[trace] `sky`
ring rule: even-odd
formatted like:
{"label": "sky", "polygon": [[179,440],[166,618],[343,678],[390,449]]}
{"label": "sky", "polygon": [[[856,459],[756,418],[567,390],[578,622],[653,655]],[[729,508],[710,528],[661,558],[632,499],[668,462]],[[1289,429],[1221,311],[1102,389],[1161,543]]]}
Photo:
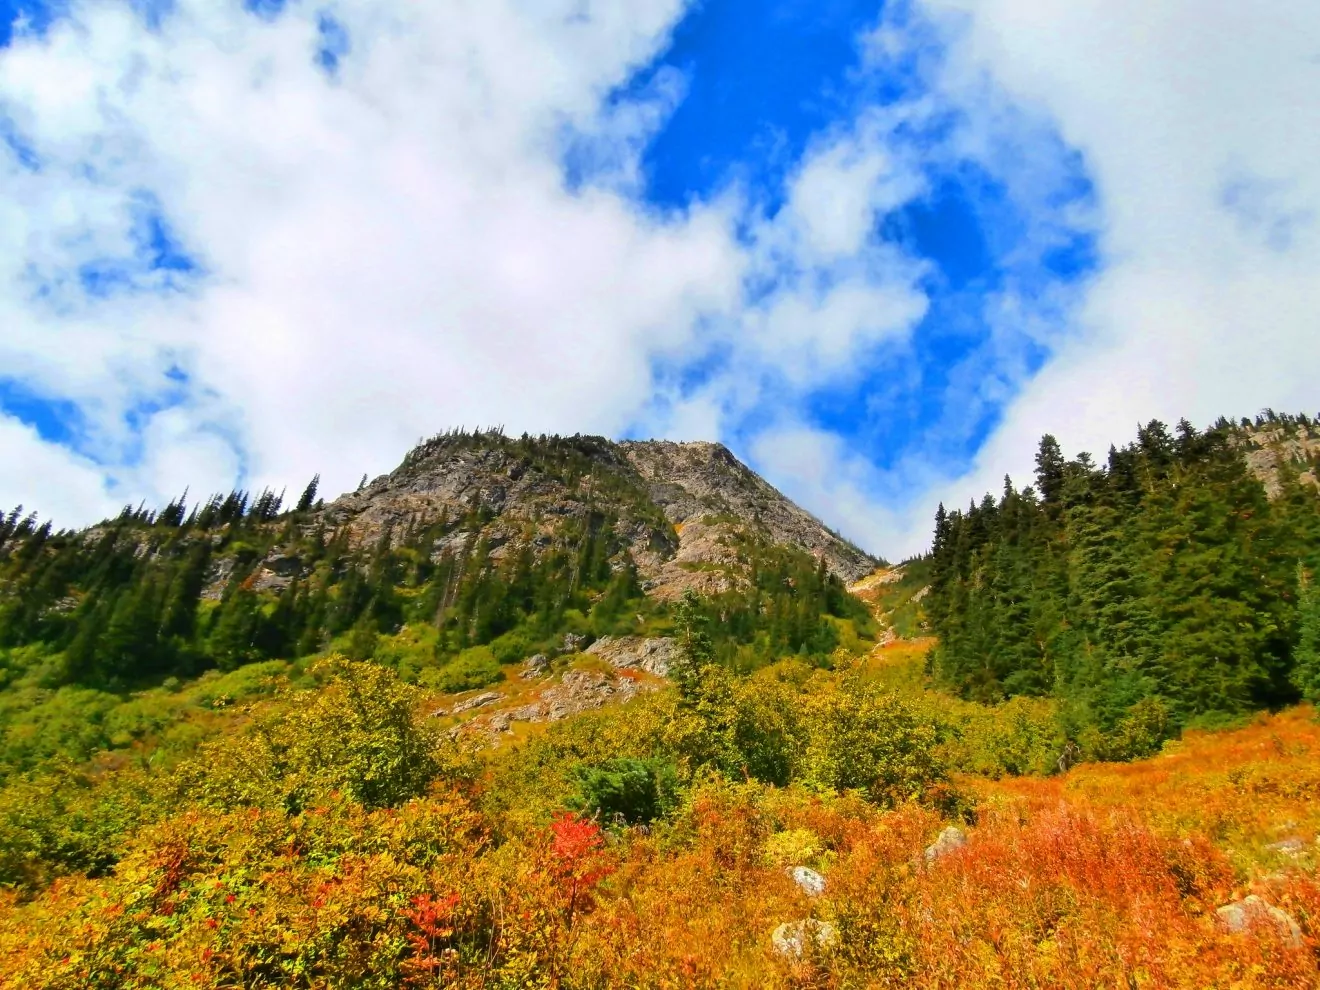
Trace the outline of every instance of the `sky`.
{"label": "sky", "polygon": [[1320,410],[1320,7],[1311,0],[889,0],[446,0],[0,0],[0,506],[23,505],[62,526],[86,525],[129,505],[240,487],[300,490],[316,472],[329,496],[394,467],[415,441],[454,426],[721,441],[793,498],[870,551],[896,560],[927,547],[935,504],[963,505],[1012,477],[1027,484],[1038,437],[1053,432],[1070,455],[1130,441],[1139,422]]}

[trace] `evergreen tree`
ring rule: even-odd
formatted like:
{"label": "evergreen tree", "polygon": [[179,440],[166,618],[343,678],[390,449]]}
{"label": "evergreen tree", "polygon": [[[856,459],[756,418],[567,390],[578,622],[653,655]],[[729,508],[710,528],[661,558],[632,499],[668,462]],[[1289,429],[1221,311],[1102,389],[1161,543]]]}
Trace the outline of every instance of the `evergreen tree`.
{"label": "evergreen tree", "polygon": [[1298,571],[1299,601],[1299,634],[1293,670],[1293,682],[1304,699],[1320,706],[1320,591],[1314,578],[1310,576],[1299,566]]}

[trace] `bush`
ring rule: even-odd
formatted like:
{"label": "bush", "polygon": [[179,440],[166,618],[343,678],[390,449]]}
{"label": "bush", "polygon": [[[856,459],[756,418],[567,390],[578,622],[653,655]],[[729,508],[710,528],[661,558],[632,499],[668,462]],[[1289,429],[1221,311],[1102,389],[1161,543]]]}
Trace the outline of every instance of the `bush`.
{"label": "bush", "polygon": [[464,650],[446,665],[440,668],[424,671],[421,680],[427,686],[449,693],[456,693],[482,688],[500,682],[504,676],[500,663],[489,647],[479,646]]}
{"label": "bush", "polygon": [[181,786],[206,803],[226,808],[235,804],[281,805],[290,810],[303,809],[313,797],[337,793],[370,808],[394,806],[423,793],[442,770],[440,733],[417,715],[419,693],[387,669],[373,663],[331,658],[313,670],[330,681],[321,691],[296,693],[285,705],[261,713],[245,732],[203,748],[201,755],[179,770]]}
{"label": "bush", "polygon": [[489,644],[489,649],[499,663],[505,664],[516,663],[537,652],[534,641],[525,631],[516,629],[499,636]]}
{"label": "bush", "polygon": [[911,707],[854,675],[844,678],[836,690],[812,692],[802,700],[802,717],[805,731],[798,775],[807,786],[831,791],[862,790],[874,803],[891,806],[922,795],[927,788],[946,779],[947,773],[937,751],[938,736],[933,722],[919,717]]}
{"label": "bush", "polygon": [[30,890],[41,887],[57,876],[75,872],[96,876],[107,873],[118,861],[126,835],[140,823],[160,812],[153,807],[146,783],[137,773],[122,770],[99,782],[71,766],[62,763],[11,780],[0,792],[0,885]]}
{"label": "bush", "polygon": [[677,774],[672,762],[656,759],[619,758],[594,766],[577,766],[573,773],[579,792],[568,806],[598,817],[608,823],[621,822],[631,824],[650,822],[668,813],[676,805],[678,788]]}

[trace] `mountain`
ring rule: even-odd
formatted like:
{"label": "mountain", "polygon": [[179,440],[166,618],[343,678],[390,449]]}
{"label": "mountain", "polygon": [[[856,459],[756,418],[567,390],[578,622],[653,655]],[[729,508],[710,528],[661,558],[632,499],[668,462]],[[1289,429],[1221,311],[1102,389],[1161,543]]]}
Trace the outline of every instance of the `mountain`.
{"label": "mountain", "polygon": [[235,986],[593,990],[617,987],[1317,987],[1320,932],[1315,836],[1320,833],[1320,729],[1313,707],[1261,712],[1320,695],[1320,506],[1311,420],[1275,416],[1200,431],[1152,422],[1101,464],[1042,440],[1034,483],[937,516],[933,552],[844,584],[874,563],[790,503],[717,445],[451,433],[419,445],[394,472],[324,505],[311,484],[291,510],[271,491],[132,511],[83,532],[56,532],[16,513],[0,517],[0,974],[0,986],[57,990]]}
{"label": "mountain", "polygon": [[655,597],[672,600],[689,588],[709,595],[729,590],[745,576],[745,561],[739,560],[738,543],[750,539],[797,548],[821,560],[829,572],[847,583],[875,569],[879,562],[842,538],[777,491],[720,444],[705,442],[630,441],[618,444],[599,437],[509,438],[499,433],[443,434],[416,447],[396,470],[326,506],[321,518],[330,528],[347,527],[356,545],[374,544],[385,531],[397,537],[409,529],[443,520],[455,524],[435,545],[434,552],[485,542],[496,561],[524,546],[542,549],[555,543],[566,521],[596,520],[607,528],[613,558],[627,553],[635,563],[643,588]]}
{"label": "mountain", "polygon": [[293,659],[333,649],[361,659],[382,658],[409,678],[456,690],[499,680],[499,665],[605,636],[662,635],[669,627],[669,604],[692,591],[718,623],[713,646],[730,663],[749,668],[783,655],[828,656],[838,643],[871,626],[866,609],[846,592],[846,584],[878,564],[784,497],[717,443],[611,442],[596,436],[510,438],[497,432],[447,433],[417,445],[394,471],[327,504],[317,501],[315,480],[291,511],[277,494],[233,492],[190,507],[179,500],[158,511],[132,510],[82,532],[58,532],[16,512],[0,519],[0,650],[23,649],[1,678],[117,689],[270,659]]}

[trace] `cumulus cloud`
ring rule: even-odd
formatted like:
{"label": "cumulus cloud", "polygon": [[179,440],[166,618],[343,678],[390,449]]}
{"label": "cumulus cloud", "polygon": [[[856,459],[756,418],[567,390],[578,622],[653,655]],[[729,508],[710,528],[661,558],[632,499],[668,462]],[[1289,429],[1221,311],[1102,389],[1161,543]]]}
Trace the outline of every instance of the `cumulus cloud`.
{"label": "cumulus cloud", "polygon": [[[317,58],[325,17],[313,8],[293,4],[273,20],[253,16],[240,4],[182,0],[152,27],[127,3],[78,3],[44,37],[21,36],[0,55],[0,105],[15,140],[3,165],[0,367],[27,387],[80,406],[79,459],[28,441],[8,464],[10,496],[61,510],[61,521],[83,522],[103,511],[106,498],[157,499],[243,471],[250,483],[294,486],[321,470],[328,490],[348,488],[363,470],[386,470],[419,435],[456,424],[505,424],[512,429],[619,432],[649,395],[652,356],[684,347],[700,314],[728,310],[738,299],[743,264],[724,205],[656,217],[623,193],[637,148],[675,97],[673,82],[605,111],[606,94],[653,54],[682,8],[679,1],[433,4],[339,2],[333,6],[340,57]],[[570,189],[560,162],[569,140],[590,144],[597,183]],[[51,456],[83,474],[85,499],[52,499]],[[189,262],[161,266],[167,246]]]}
{"label": "cumulus cloud", "polygon": [[[390,467],[418,436],[456,424],[726,439],[805,505],[871,549],[895,557],[924,547],[934,504],[997,489],[1005,471],[1026,475],[1039,433],[1054,431],[1071,452],[1126,441],[1138,420],[1314,407],[1320,281],[1320,14],[1299,0],[1258,7],[1182,0],[922,0],[888,5],[877,28],[859,39],[858,93],[878,79],[908,86],[900,100],[888,88],[812,140],[770,213],[756,190],[736,189],[672,213],[645,204],[639,156],[685,93],[681,76],[661,70],[642,93],[619,89],[664,46],[686,0],[469,0],[440,7],[385,0],[286,5],[277,16],[253,16],[240,1],[178,0],[152,21],[130,0],[76,0],[43,36],[19,34],[0,59],[0,378],[78,408],[62,445],[0,415],[0,503],[24,501],[72,525],[122,505],[231,483],[297,488],[319,470],[328,492]],[[993,187],[980,218],[994,281],[955,299],[939,266],[882,235],[886,218],[935,196],[931,176]],[[931,384],[918,335],[960,333],[959,320],[976,324],[977,343]],[[931,408],[894,456],[879,457],[858,439],[894,410]],[[827,429],[812,417],[813,404],[836,389],[859,396],[850,426]],[[1095,233],[1097,266],[1081,283],[1052,254],[1072,250],[1079,231]]]}
{"label": "cumulus cloud", "polygon": [[943,86],[970,106],[988,77],[1020,106],[1052,120],[1065,140],[1082,152],[1099,201],[1101,267],[1052,341],[1054,356],[1008,407],[1003,424],[981,451],[972,472],[941,492],[995,490],[1004,471],[1027,477],[1036,441],[1043,432],[1055,432],[1068,451],[1103,452],[1134,437],[1136,424],[1156,417],[1173,422],[1184,415],[1201,426],[1222,415],[1250,415],[1264,407],[1312,412],[1320,405],[1315,386],[1320,367],[1320,227],[1320,7],[1302,0],[1281,0],[1265,5],[1139,0],[1046,4],[1031,0],[924,0],[952,39]]}
{"label": "cumulus cloud", "polygon": [[[1096,233],[1098,265],[1081,283],[1021,284],[1011,278],[989,303],[990,347],[955,376],[936,429],[955,431],[960,410],[1002,408],[998,423],[968,463],[915,454],[881,472],[858,463],[834,437],[811,437],[815,457],[793,456],[799,493],[819,511],[847,505],[855,533],[891,556],[926,547],[935,503],[955,505],[1000,489],[1005,473],[1029,484],[1037,441],[1044,432],[1056,433],[1068,452],[1103,452],[1133,439],[1137,425],[1152,418],[1208,424],[1221,415],[1251,415],[1264,407],[1313,413],[1320,405],[1315,383],[1320,372],[1320,7],[1297,0],[1258,5],[1156,0],[1054,4],[1031,0],[920,0],[899,18],[886,18],[866,40],[873,64],[905,62],[926,75],[932,98],[956,112],[959,122],[949,139],[953,153],[982,164],[1003,181],[1031,228],[1020,249],[1037,257],[1078,230]],[[1074,149],[1095,195],[1060,203]],[[1027,342],[1046,351],[1040,368],[1022,357]],[[772,443],[755,448],[767,464],[775,463]],[[799,431],[787,449],[801,451],[808,442]]]}

